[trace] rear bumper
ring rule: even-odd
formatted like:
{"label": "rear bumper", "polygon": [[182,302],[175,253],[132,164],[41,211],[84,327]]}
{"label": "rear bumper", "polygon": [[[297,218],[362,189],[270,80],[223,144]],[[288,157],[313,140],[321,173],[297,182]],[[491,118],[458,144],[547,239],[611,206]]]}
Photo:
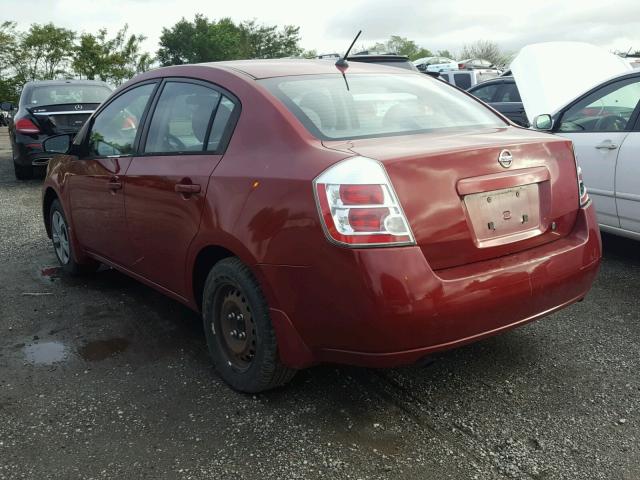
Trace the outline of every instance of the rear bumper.
{"label": "rear bumper", "polygon": [[42,147],[42,143],[48,136],[37,135],[29,136],[20,134],[16,134],[14,149],[14,161],[17,165],[24,166],[46,166],[51,158],[51,154],[43,152]]}
{"label": "rear bumper", "polygon": [[572,234],[551,243],[508,256],[433,272],[418,247],[382,249],[338,250],[335,259],[323,259],[323,263],[312,267],[260,266],[261,274],[277,297],[272,314],[283,361],[291,366],[301,367],[320,362],[334,362],[376,367],[387,367],[412,363],[427,355],[475,341],[524,324],[549,314],[583,298],[590,288],[598,270],[601,254],[601,240],[592,204],[580,210]]}

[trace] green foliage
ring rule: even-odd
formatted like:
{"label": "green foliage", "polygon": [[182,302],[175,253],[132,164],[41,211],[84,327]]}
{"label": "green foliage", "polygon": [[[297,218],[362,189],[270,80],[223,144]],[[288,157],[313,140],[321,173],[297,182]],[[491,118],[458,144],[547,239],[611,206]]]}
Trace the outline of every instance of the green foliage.
{"label": "green foliage", "polygon": [[13,48],[9,52],[12,67],[21,81],[52,79],[67,73],[67,68],[72,54],[76,33],[70,30],[56,26],[50,23],[44,25],[32,24],[27,32],[17,34]]}
{"label": "green foliage", "polygon": [[395,53],[399,55],[407,56],[411,61],[419,58],[432,56],[432,52],[429,50],[419,46],[413,41],[401,36],[393,35],[385,42],[379,42],[366,50],[381,53]]}
{"label": "green foliage", "polygon": [[107,29],[99,30],[97,36],[86,32],[80,36],[80,40],[74,51],[73,68],[76,73],[89,79],[98,79],[118,85],[136,74],[146,70],[150,67],[152,60],[149,54],[140,52],[141,43],[146,39],[143,35],[127,35],[128,27],[127,25],[117,32],[113,38],[107,38]]}
{"label": "green foliage", "polygon": [[236,24],[229,18],[210,20],[203,15],[196,15],[192,22],[183,18],[170,28],[163,28],[158,53],[158,59],[162,65],[171,65],[253,58],[276,58],[301,55],[302,50],[299,46],[299,27],[289,25],[281,27],[257,24],[254,20]]}
{"label": "green foliage", "polygon": [[456,59],[456,56],[452,52],[447,49],[443,49],[445,50],[439,50],[437,51],[435,56],[448,58],[454,60]]}

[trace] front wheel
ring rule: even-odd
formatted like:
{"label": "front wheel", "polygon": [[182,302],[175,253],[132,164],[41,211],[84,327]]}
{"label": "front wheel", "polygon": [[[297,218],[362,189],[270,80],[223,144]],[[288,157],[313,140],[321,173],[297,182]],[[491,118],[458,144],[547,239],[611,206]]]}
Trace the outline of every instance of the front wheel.
{"label": "front wheel", "polygon": [[76,261],[67,220],[59,200],[56,199],[52,202],[49,214],[52,241],[56,257],[64,272],[71,275],[94,272],[98,268],[99,264],[95,262],[81,264]]}
{"label": "front wheel", "polygon": [[257,281],[250,270],[237,258],[227,258],[217,263],[210,272],[205,285],[203,299],[203,317],[205,334],[209,350],[217,371],[223,379],[235,389],[243,392],[254,393],[270,389],[284,384],[292,379],[297,371],[282,365],[278,356],[277,341],[270,319],[268,306]]}

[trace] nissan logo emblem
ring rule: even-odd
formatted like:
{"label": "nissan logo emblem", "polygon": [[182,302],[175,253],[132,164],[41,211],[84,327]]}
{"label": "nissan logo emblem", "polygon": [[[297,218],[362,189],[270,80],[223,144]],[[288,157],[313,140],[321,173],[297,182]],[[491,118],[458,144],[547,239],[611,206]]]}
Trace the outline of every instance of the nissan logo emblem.
{"label": "nissan logo emblem", "polygon": [[83,109],[83,105],[79,104],[77,104],[74,106],[75,110],[81,110]]}
{"label": "nissan logo emblem", "polygon": [[501,166],[505,168],[509,168],[512,165],[513,161],[513,157],[510,151],[506,150],[503,150],[500,154],[498,158],[498,161]]}

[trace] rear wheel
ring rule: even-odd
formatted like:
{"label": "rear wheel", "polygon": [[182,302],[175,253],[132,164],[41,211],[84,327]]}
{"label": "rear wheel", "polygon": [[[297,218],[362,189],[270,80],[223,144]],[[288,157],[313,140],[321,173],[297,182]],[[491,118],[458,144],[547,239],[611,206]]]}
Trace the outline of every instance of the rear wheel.
{"label": "rear wheel", "polygon": [[33,178],[34,171],[32,166],[27,166],[19,165],[14,162],[14,171],[16,179],[21,180],[28,180]]}
{"label": "rear wheel", "polygon": [[55,254],[64,272],[71,275],[76,275],[95,271],[99,266],[98,262],[82,263],[78,263],[75,259],[67,220],[59,200],[55,199],[52,203],[49,212],[49,218],[51,229],[52,242]]}
{"label": "rear wheel", "polygon": [[217,263],[209,274],[204,288],[203,309],[204,326],[208,347],[216,368],[221,377],[235,389],[244,392],[254,393],[270,389],[287,383],[295,374],[296,370],[283,366],[279,359],[276,338],[270,319],[268,306],[257,281],[250,270],[238,258],[227,258]]}

